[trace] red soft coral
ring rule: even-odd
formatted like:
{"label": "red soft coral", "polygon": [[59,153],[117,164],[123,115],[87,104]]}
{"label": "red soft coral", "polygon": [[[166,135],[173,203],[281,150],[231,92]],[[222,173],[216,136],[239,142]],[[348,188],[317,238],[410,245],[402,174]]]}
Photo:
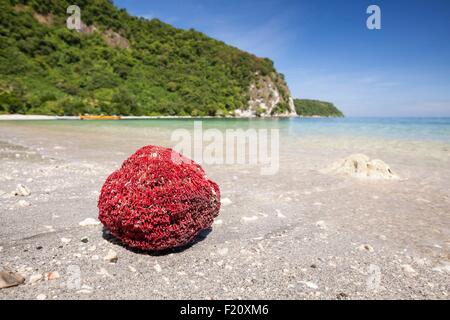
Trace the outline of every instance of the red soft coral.
{"label": "red soft coral", "polygon": [[146,250],[160,250],[183,246],[191,242],[200,231],[211,226],[220,209],[220,193],[218,185],[206,177],[203,169],[197,164],[171,149],[155,146],[147,146],[140,149],[123,163],[121,168],[110,175],[107,179],[102,188],[98,203],[99,213],[99,219],[112,234],[130,247]]}

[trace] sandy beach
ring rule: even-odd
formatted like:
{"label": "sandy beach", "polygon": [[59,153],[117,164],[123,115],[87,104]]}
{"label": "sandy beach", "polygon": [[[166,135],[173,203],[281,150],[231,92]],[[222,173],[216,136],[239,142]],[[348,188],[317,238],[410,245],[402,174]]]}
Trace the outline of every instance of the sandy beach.
{"label": "sandy beach", "polygon": [[[100,189],[106,178],[133,152],[144,145],[153,144],[171,147],[170,134],[175,127],[158,123],[152,126],[123,126],[119,123],[50,124],[46,122],[25,122],[5,121],[0,124],[0,267],[22,274],[26,279],[24,284],[0,290],[0,299],[310,299],[450,299],[450,144],[436,141],[420,141],[356,137],[331,137],[324,135],[291,135],[282,133],[280,148],[280,171],[274,176],[261,176],[256,165],[204,165],[205,172],[221,187],[222,209],[211,230],[204,232],[191,247],[162,254],[151,254],[127,249],[105,232],[101,224],[81,226],[80,222],[88,218],[97,219],[97,201]],[[361,153],[384,160],[402,178],[395,181],[369,181],[319,172],[334,161],[354,153]],[[29,189],[30,195],[13,195],[19,183]],[[116,263],[104,259],[112,249],[117,255]]]}

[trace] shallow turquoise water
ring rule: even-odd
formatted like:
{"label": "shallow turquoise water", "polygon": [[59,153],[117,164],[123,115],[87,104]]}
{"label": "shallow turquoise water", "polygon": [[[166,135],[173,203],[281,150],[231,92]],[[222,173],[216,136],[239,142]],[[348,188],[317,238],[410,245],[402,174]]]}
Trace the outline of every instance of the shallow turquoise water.
{"label": "shallow turquoise water", "polygon": [[399,139],[421,141],[436,141],[450,143],[450,118],[349,118],[301,118],[279,119],[154,119],[144,120],[98,121],[94,120],[86,121],[71,120],[49,121],[15,121],[17,125],[24,125],[49,126],[60,129],[68,126],[72,129],[81,129],[85,130],[103,128],[115,129],[128,128],[143,128],[159,130],[173,130],[179,128],[193,129],[194,121],[202,121],[203,129],[214,128],[221,130],[237,128],[247,129],[252,128],[277,128],[281,130],[281,135],[298,136],[308,136],[351,137],[370,138]]}
{"label": "shallow turquoise water", "polygon": [[303,135],[307,134],[347,136],[385,138],[427,141],[427,140],[445,142],[450,142],[450,118],[343,118],[333,119],[321,118],[319,119],[292,119],[291,129],[294,134]]}

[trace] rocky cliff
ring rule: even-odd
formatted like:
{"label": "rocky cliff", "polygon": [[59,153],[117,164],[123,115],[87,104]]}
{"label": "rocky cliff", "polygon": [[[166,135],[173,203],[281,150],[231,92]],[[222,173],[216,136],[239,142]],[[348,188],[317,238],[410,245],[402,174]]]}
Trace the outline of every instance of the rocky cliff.
{"label": "rocky cliff", "polygon": [[249,98],[248,105],[248,109],[244,111],[239,110],[240,115],[249,116],[253,116],[268,117],[272,116],[287,117],[296,115],[295,106],[288,87],[281,74],[279,74],[274,72],[269,75],[263,76],[258,73],[255,74],[255,79],[251,84],[248,91]]}

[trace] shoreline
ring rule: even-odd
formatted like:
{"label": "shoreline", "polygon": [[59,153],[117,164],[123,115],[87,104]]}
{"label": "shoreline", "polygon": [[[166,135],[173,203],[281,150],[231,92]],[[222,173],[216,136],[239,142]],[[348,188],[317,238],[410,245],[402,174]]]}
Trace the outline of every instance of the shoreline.
{"label": "shoreline", "polygon": [[223,117],[209,116],[148,116],[120,116],[120,119],[81,119],[81,116],[59,116],[37,115],[30,115],[12,114],[10,115],[0,115],[0,121],[33,120],[130,120],[163,119],[254,119],[258,118],[265,119],[292,118],[301,117],[297,115],[293,116],[274,116],[268,117],[246,116],[227,116]]}
{"label": "shoreline", "polygon": [[[209,116],[120,116],[120,119],[114,119],[117,120],[140,120],[165,119],[255,119],[259,118],[264,119],[304,118],[310,119],[333,118],[341,118],[343,117],[327,116],[311,116],[295,115],[285,116],[279,115],[281,116],[272,116],[270,117],[266,116],[262,117],[252,116],[227,116],[223,117]],[[6,114],[0,116],[0,121],[6,121],[29,120],[92,120],[90,119],[81,119],[81,116],[61,116],[39,115]],[[106,120],[113,120],[111,119],[103,119]],[[94,119],[97,120],[103,120],[101,119]]]}

